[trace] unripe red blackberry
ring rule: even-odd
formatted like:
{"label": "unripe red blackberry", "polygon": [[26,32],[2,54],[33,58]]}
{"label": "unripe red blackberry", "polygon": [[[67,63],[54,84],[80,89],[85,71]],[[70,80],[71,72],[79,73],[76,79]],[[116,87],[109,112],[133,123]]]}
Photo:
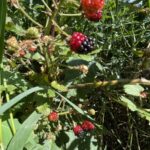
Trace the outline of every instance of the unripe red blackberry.
{"label": "unripe red blackberry", "polygon": [[33,45],[31,45],[28,50],[31,52],[35,52],[37,49],[37,47]]}
{"label": "unripe red blackberry", "polygon": [[71,50],[77,53],[84,54],[91,52],[94,48],[95,40],[91,38],[89,38],[85,35],[79,32],[74,32],[70,39],[70,44],[69,42]]}
{"label": "unripe red blackberry", "polygon": [[98,21],[102,18],[102,12],[103,11],[99,10],[95,12],[86,12],[84,13],[87,19],[91,21],[97,22]]}
{"label": "unripe red blackberry", "polygon": [[84,131],[91,131],[95,129],[95,127],[93,123],[87,120],[85,120],[82,124],[81,126]]}
{"label": "unripe red blackberry", "polygon": [[20,49],[19,51],[18,49],[18,57],[24,57],[26,53],[24,50]]}
{"label": "unripe red blackberry", "polygon": [[48,116],[48,120],[54,122],[58,121],[59,117],[59,114],[56,112],[55,111],[51,112]]}
{"label": "unripe red blackberry", "polygon": [[104,0],[81,0],[81,5],[84,12],[95,12],[100,9],[103,9],[104,5]]}
{"label": "unripe red blackberry", "polygon": [[84,132],[81,126],[80,125],[76,125],[73,129],[74,134],[77,136],[82,136],[83,132]]}

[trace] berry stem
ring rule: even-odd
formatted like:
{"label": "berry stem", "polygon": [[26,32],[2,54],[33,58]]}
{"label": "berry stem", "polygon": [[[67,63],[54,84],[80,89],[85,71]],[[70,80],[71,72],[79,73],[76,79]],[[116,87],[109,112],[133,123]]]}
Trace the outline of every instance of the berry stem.
{"label": "berry stem", "polygon": [[51,15],[52,11],[45,1],[46,0],[41,0],[42,2],[45,6]]}
{"label": "berry stem", "polygon": [[67,112],[63,112],[59,113],[59,117],[61,114],[62,116],[65,115],[70,114],[70,111],[65,111]]}
{"label": "berry stem", "polygon": [[56,7],[54,11],[53,11],[48,23],[46,29],[45,28],[45,33],[48,35],[50,31],[51,27],[52,29],[53,24],[53,20],[55,20],[55,18],[58,13],[60,8],[64,1],[65,0],[61,0],[57,6],[57,9]]}
{"label": "berry stem", "polygon": [[105,81],[101,81],[90,83],[81,84],[71,85],[70,88],[77,88],[92,87],[96,87],[94,88],[108,86],[112,86],[120,84],[134,84],[138,83],[144,85],[150,86],[150,80],[147,80],[143,78],[141,79],[121,79],[117,80]]}
{"label": "berry stem", "polygon": [[77,16],[81,16],[83,14],[79,13],[73,14],[69,14],[59,13],[60,16],[73,17]]}
{"label": "berry stem", "polygon": [[63,30],[61,28],[53,19],[52,21],[55,26],[55,28],[56,26],[59,32],[67,37],[70,37],[70,35],[68,34]]}
{"label": "berry stem", "polygon": [[57,2],[54,0],[52,0],[56,10],[57,8],[58,10]]}

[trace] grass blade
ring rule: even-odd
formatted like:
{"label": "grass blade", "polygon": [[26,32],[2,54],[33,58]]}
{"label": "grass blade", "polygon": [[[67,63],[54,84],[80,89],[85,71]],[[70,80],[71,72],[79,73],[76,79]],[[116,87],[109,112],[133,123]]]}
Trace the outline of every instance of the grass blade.
{"label": "grass blade", "polygon": [[25,97],[33,93],[44,89],[39,87],[35,87],[33,88],[32,88],[18,95],[5,104],[0,107],[0,115],[1,115],[10,108],[21,100]]}
{"label": "grass blade", "polygon": [[41,116],[41,114],[36,113],[38,112],[33,112],[25,121],[18,130],[15,135],[12,139],[9,145],[8,146],[7,150],[22,150],[27,141],[31,134],[35,125],[40,118]]}
{"label": "grass blade", "polygon": [[7,0],[0,0],[0,64],[1,64],[4,51],[4,34],[5,22],[6,16],[7,4]]}

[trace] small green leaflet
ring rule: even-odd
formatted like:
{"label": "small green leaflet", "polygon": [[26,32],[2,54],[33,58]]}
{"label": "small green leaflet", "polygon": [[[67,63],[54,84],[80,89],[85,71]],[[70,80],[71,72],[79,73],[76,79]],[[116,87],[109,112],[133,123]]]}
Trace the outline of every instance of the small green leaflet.
{"label": "small green leaflet", "polygon": [[136,96],[140,96],[140,93],[144,91],[144,89],[141,85],[137,84],[133,85],[129,84],[125,84],[127,85],[124,85],[124,89],[125,93],[129,94],[130,95]]}

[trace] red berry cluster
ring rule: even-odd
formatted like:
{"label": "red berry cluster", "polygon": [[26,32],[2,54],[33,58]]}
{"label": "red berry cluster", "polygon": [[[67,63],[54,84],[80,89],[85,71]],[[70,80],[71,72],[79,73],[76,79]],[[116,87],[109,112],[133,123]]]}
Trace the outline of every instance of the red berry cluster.
{"label": "red berry cluster", "polygon": [[94,39],[90,38],[89,38],[85,35],[79,32],[74,32],[70,39],[70,44],[69,42],[71,50],[77,53],[81,54],[85,54],[92,51],[94,47],[95,42]]}
{"label": "red berry cluster", "polygon": [[81,0],[81,6],[83,10],[86,17],[87,18],[91,21],[99,21],[102,17],[102,10],[104,6],[104,0]]}
{"label": "red berry cluster", "polygon": [[76,136],[80,136],[83,135],[84,131],[85,132],[91,131],[95,129],[95,127],[93,123],[87,120],[86,120],[80,125],[76,125],[73,129],[73,131]]}
{"label": "red berry cluster", "polygon": [[58,121],[59,117],[59,114],[56,112],[55,111],[51,112],[48,116],[48,120],[54,122]]}

